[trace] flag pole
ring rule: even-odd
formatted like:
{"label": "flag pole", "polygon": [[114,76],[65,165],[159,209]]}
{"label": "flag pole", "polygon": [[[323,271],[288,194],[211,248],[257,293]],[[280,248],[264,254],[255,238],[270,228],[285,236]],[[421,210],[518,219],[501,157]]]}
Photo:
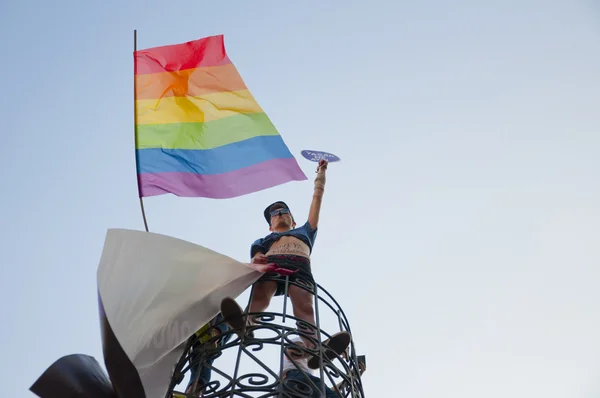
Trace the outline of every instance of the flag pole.
{"label": "flag pole", "polygon": [[[140,186],[139,175],[137,171],[138,162],[137,149],[137,134],[136,130],[137,124],[137,120],[136,105],[135,101],[137,90],[136,91],[135,66],[136,68],[135,55],[134,57],[134,146],[136,165],[136,179],[138,188],[138,192],[140,203],[141,210],[145,228],[146,232],[149,232],[143,201],[143,198],[141,193]],[[137,50],[137,30],[134,29],[134,54]]]}

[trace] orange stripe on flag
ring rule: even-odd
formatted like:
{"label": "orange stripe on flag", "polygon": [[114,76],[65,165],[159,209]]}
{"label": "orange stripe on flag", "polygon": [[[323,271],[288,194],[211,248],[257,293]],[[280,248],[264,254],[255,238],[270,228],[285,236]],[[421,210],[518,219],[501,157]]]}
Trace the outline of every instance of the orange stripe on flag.
{"label": "orange stripe on flag", "polygon": [[204,67],[173,72],[167,72],[138,75],[135,76],[136,86],[136,99],[155,99],[167,97],[172,97],[199,96],[210,93],[238,91],[248,89],[237,70],[233,64],[226,65],[211,67]]}

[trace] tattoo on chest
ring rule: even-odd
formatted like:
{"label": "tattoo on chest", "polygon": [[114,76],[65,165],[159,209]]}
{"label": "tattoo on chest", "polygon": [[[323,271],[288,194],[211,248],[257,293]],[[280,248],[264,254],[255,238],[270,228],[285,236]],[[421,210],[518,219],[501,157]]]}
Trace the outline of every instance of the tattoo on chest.
{"label": "tattoo on chest", "polygon": [[277,245],[276,247],[271,249],[271,253],[274,254],[303,254],[305,253],[305,249],[302,245],[295,243],[285,243],[283,244]]}

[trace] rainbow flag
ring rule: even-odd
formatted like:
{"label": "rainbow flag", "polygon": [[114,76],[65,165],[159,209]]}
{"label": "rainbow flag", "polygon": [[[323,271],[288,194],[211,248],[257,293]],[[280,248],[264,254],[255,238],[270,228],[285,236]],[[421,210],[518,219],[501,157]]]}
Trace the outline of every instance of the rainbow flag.
{"label": "rainbow flag", "polygon": [[240,196],[292,181],[299,181],[307,179],[277,130],[253,97],[226,52],[222,34],[180,44],[157,47],[134,52],[136,160],[140,198],[171,193],[177,196],[217,198],[221,199]]}

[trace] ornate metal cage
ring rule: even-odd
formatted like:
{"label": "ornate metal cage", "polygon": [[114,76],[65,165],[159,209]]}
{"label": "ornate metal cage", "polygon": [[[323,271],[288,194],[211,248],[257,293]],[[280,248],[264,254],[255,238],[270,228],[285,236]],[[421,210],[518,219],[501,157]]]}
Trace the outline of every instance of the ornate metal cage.
{"label": "ornate metal cage", "polygon": [[[287,397],[291,398],[308,397],[345,397],[364,398],[359,360],[353,338],[346,350],[341,355],[335,354],[330,358],[324,355],[323,342],[337,332],[346,331],[352,335],[349,323],[341,307],[333,297],[320,285],[299,277],[292,279],[275,274],[266,274],[263,280],[283,281],[286,293],[280,298],[282,308],[280,312],[247,313],[253,321],[252,338],[245,334],[240,337],[230,329],[220,316],[189,339],[184,354],[176,365],[166,398],[201,397],[207,398],[228,397]],[[310,324],[286,313],[291,304],[287,293],[291,284],[313,293],[316,325]],[[305,370],[296,360],[307,356],[319,356],[319,366],[312,375]],[[293,365],[293,377],[287,372],[283,374],[284,354]],[[316,348],[312,349],[298,343],[300,339],[313,342]],[[247,310],[254,294],[253,287],[246,306]],[[274,299],[270,307],[277,306]]]}

